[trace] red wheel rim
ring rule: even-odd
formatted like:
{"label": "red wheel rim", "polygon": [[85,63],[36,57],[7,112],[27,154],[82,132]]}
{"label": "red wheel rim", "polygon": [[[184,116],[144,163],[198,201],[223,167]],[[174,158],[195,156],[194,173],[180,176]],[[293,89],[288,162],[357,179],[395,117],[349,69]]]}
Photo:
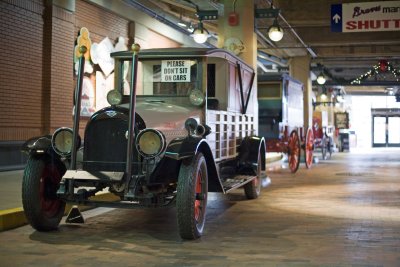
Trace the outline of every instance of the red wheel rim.
{"label": "red wheel rim", "polygon": [[290,133],[289,141],[288,145],[290,150],[289,159],[289,168],[292,172],[296,172],[297,168],[298,168],[300,151],[300,142],[299,137],[296,131],[292,131],[291,135]]}
{"label": "red wheel rim", "polygon": [[202,217],[203,213],[204,199],[203,180],[203,178],[201,170],[199,170],[198,174],[197,172],[196,183],[196,187],[195,191],[196,193],[196,197],[194,211],[195,219],[196,221],[200,221]]}
{"label": "red wheel rim", "polygon": [[314,137],[313,132],[310,127],[307,132],[305,148],[306,162],[306,167],[309,168],[312,166],[313,158],[314,141]]}
{"label": "red wheel rim", "polygon": [[58,189],[59,183],[61,179],[61,176],[57,168],[53,165],[47,164],[44,169],[41,175],[40,180],[40,186],[39,190],[40,202],[42,211],[46,217],[51,217],[55,216],[58,212],[61,204],[60,200],[56,198],[56,193]]}

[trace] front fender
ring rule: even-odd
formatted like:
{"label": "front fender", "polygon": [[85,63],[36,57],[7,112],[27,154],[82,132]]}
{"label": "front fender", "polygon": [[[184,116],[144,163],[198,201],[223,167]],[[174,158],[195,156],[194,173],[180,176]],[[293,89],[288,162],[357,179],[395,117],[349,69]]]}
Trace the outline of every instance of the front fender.
{"label": "front fender", "polygon": [[205,140],[201,138],[189,136],[188,137],[182,138],[177,138],[173,140],[169,143],[164,156],[170,158],[177,160],[180,160],[193,157],[198,150],[199,145],[203,142],[205,142]]}
{"label": "front fender", "polygon": [[209,192],[222,192],[222,186],[212,152],[206,140],[201,138],[189,136],[185,138],[177,138],[171,141],[168,146],[165,153],[166,158],[173,159],[178,162],[184,160],[186,161],[182,164],[186,164],[185,162],[190,162],[191,158],[193,158],[197,153],[201,152],[204,156],[206,161],[209,180]]}
{"label": "front fender", "polygon": [[257,165],[259,152],[261,154],[261,158],[262,170],[265,171],[266,162],[265,157],[266,149],[264,137],[250,136],[252,137],[246,137],[242,142],[240,146],[238,158],[239,169],[246,170],[252,169],[255,173],[256,171],[255,166]]}
{"label": "front fender", "polygon": [[21,151],[29,155],[33,155],[48,154],[52,153],[51,136],[52,135],[47,135],[39,137],[34,137],[26,141],[22,146]]}

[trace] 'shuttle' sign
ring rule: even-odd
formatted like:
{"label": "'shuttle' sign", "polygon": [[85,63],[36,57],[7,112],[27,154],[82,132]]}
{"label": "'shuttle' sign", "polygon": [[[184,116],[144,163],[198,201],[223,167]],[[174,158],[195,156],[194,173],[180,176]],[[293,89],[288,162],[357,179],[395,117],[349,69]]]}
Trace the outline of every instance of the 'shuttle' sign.
{"label": "'shuttle' sign", "polygon": [[378,2],[350,3],[348,4],[337,4],[331,6],[331,32],[361,32],[384,31],[400,31],[400,1],[380,1]]}

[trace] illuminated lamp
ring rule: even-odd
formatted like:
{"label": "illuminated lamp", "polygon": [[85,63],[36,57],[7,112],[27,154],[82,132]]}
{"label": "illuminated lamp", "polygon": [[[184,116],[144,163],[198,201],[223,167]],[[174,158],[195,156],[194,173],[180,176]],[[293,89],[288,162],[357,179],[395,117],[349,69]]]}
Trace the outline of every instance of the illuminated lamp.
{"label": "illuminated lamp", "polygon": [[276,42],[280,41],[283,37],[283,31],[281,27],[280,27],[276,18],[275,17],[273,24],[269,27],[268,31],[268,35],[271,40],[275,42]]}
{"label": "illuminated lamp", "polygon": [[192,36],[195,42],[201,44],[206,42],[209,36],[209,32],[203,27],[203,23],[200,21],[196,29],[193,31]]}
{"label": "illuminated lamp", "polygon": [[326,79],[323,73],[322,72],[318,75],[317,79],[317,83],[321,85],[325,84],[326,80]]}

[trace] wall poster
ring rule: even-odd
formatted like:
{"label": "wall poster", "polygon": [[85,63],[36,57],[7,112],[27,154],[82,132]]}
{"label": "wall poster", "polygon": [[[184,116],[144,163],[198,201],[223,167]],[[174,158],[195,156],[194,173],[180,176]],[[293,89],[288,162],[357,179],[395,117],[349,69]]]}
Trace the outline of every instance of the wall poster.
{"label": "wall poster", "polygon": [[347,112],[338,112],[334,114],[335,120],[335,128],[340,129],[349,129],[349,116]]}

